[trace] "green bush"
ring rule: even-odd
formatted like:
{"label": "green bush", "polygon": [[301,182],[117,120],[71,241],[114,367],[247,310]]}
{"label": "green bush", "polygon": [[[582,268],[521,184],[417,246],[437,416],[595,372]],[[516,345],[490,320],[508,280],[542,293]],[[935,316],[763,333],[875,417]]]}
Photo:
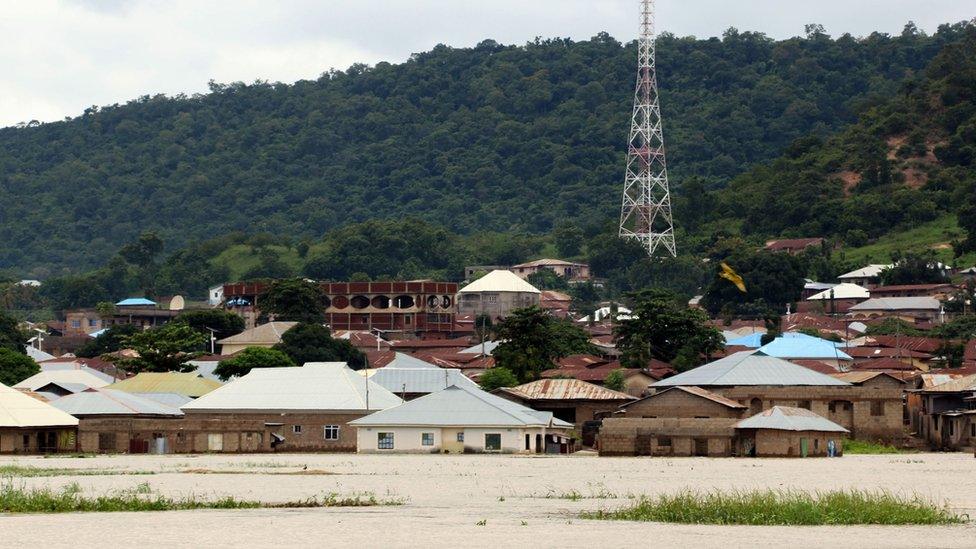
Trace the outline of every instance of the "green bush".
{"label": "green bush", "polygon": [[631,507],[609,511],[584,512],[580,517],[589,519],[648,521],[693,524],[758,525],[861,525],[868,524],[901,525],[909,524],[926,525],[963,523],[967,520],[953,513],[947,508],[916,496],[903,498],[889,493],[853,490],[810,493],[795,491],[760,490],[745,492],[714,492],[703,494],[689,491],[671,495],[660,495],[655,498],[643,498]]}

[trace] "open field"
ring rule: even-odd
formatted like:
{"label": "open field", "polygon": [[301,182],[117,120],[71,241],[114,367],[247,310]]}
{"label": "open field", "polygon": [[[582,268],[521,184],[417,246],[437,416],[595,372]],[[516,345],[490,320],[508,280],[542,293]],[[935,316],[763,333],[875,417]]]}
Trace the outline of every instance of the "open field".
{"label": "open field", "polygon": [[[632,497],[690,490],[796,489],[810,492],[839,489],[883,490],[947,503],[953,511],[976,517],[976,459],[966,454],[868,455],[830,459],[784,459],[640,458],[469,456],[278,454],[274,455],[112,456],[88,458],[50,458],[0,457],[0,464],[58,470],[59,475],[12,477],[12,483],[56,489],[76,483],[85,494],[96,495],[143,486],[168,498],[235,498],[272,503],[297,500],[333,493],[343,497],[370,494],[378,498],[402,500],[403,505],[356,508],[204,510],[130,513],[80,513],[49,515],[0,515],[0,547],[43,546],[47,547],[140,546],[288,547],[293,546],[548,546],[571,547],[617,546],[753,547],[757,546],[928,547],[976,547],[976,524],[949,526],[868,526],[828,527],[712,526],[584,520],[577,517],[581,511],[618,508],[632,504]],[[98,470],[98,475],[63,475],[64,469]],[[106,471],[153,474],[105,475]]]}

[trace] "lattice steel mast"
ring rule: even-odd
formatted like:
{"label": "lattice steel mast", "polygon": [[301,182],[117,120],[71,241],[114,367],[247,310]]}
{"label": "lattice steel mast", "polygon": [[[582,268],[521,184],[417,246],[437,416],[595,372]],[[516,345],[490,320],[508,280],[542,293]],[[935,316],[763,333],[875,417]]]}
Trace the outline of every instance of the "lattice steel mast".
{"label": "lattice steel mast", "polygon": [[630,135],[619,231],[620,236],[639,240],[649,255],[662,254],[660,247],[673,257],[676,253],[671,205],[655,66],[654,0],[641,0],[641,13],[640,36],[638,42],[638,71]]}

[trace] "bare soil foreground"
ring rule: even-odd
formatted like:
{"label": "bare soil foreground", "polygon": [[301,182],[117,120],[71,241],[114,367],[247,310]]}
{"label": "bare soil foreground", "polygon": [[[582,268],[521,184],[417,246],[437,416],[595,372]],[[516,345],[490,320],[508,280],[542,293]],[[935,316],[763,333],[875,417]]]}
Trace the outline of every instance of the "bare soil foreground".
{"label": "bare soil foreground", "polygon": [[578,512],[629,505],[633,496],[693,490],[775,488],[811,491],[848,488],[888,490],[892,493],[927,497],[976,518],[976,459],[967,454],[939,454],[848,456],[838,459],[783,459],[637,458],[398,455],[379,456],[277,454],[273,455],[115,456],[88,458],[0,458],[0,466],[147,472],[154,474],[63,475],[0,480],[26,486],[60,486],[77,483],[86,494],[102,494],[147,483],[151,490],[170,497],[233,497],[270,502],[292,501],[332,492],[345,496],[369,492],[381,500],[400,499],[403,505],[356,508],[214,510],[131,513],[86,513],[39,515],[0,515],[0,547],[378,547],[382,546],[607,547],[976,547],[976,525],[921,527],[732,527],[580,520]]}

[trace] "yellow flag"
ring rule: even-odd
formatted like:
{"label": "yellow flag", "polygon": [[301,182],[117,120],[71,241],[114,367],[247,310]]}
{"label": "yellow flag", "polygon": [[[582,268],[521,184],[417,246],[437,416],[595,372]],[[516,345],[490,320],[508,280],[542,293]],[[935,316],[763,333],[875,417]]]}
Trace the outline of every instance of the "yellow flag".
{"label": "yellow flag", "polygon": [[741,292],[746,293],[746,289],[743,278],[737,273],[726,263],[722,262],[720,265],[722,270],[719,274],[719,276],[733,283]]}

